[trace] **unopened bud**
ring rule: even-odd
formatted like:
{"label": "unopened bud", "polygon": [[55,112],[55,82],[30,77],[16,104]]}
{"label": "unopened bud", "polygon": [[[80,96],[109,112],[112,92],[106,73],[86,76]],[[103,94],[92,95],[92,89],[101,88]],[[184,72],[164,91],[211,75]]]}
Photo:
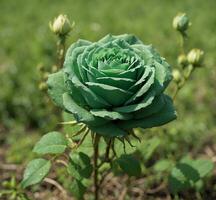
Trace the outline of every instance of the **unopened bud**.
{"label": "unopened bud", "polygon": [[72,30],[74,26],[74,22],[71,24],[69,20],[66,15],[61,15],[63,14],[59,15],[56,19],[55,17],[53,24],[51,21],[49,24],[51,31],[53,31],[56,35],[63,36],[67,35]]}
{"label": "unopened bud", "polygon": [[39,85],[39,90],[44,91],[46,91],[48,88],[47,84],[45,82],[41,82]]}
{"label": "unopened bud", "polygon": [[44,71],[45,68],[43,64],[41,63],[37,65],[37,70],[40,71]]}
{"label": "unopened bud", "polygon": [[47,72],[46,71],[43,75],[43,79],[46,81],[48,79],[49,73]]}
{"label": "unopened bud", "polygon": [[197,67],[201,65],[203,61],[204,53],[202,50],[198,49],[193,49],[188,53],[187,58],[188,62],[194,66],[195,67]]}
{"label": "unopened bud", "polygon": [[185,13],[179,13],[175,18],[174,16],[173,23],[173,28],[177,30],[178,31],[182,32],[182,33],[186,31],[189,27],[191,24],[188,17]]}
{"label": "unopened bud", "polygon": [[52,73],[54,73],[58,71],[58,67],[55,65],[53,65],[52,68]]}
{"label": "unopened bud", "polygon": [[178,57],[177,62],[178,60],[178,64],[184,67],[187,66],[188,62],[187,60],[187,56],[184,54],[180,54]]}
{"label": "unopened bud", "polygon": [[182,77],[180,72],[178,71],[180,70],[175,69],[172,71],[173,79],[176,83],[179,83],[181,81]]}

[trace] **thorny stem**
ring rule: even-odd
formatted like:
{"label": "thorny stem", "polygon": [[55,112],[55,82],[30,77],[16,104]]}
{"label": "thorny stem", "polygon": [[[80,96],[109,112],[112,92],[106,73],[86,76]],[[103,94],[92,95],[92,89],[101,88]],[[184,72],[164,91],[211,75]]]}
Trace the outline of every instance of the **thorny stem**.
{"label": "thorny stem", "polygon": [[65,45],[66,37],[64,36],[59,36],[59,40],[57,42],[57,51],[58,63],[58,67],[60,70],[63,66],[65,53]]}
{"label": "thorny stem", "polygon": [[99,198],[99,191],[98,176],[98,158],[99,154],[98,149],[99,145],[100,135],[99,137],[96,133],[95,136],[93,145],[94,147],[94,159],[93,157],[94,161],[94,194],[95,198],[93,199],[98,200]]}
{"label": "thorny stem", "polygon": [[194,70],[195,69],[193,65],[189,65],[188,67],[188,71],[186,75],[185,73],[184,79],[178,84],[177,85],[177,86],[173,95],[173,99],[174,101],[176,97],[179,92],[183,87],[188,80]]}

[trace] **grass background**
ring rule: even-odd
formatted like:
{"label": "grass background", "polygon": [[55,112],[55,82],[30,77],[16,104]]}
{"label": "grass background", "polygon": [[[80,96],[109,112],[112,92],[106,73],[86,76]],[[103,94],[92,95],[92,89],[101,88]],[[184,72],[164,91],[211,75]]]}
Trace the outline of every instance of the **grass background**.
{"label": "grass background", "polygon": [[199,69],[193,74],[192,79],[181,92],[176,102],[178,113],[178,120],[168,125],[169,131],[163,139],[161,146],[163,156],[169,154],[175,155],[176,160],[187,154],[202,151],[208,145],[214,144],[216,129],[215,125],[216,109],[216,99],[215,95],[216,87],[216,68],[215,64],[216,40],[216,17],[215,13],[216,5],[216,0],[134,0],[64,0],[60,1],[54,0],[21,0],[17,1],[11,0],[0,0],[0,6],[1,10],[0,25],[0,120],[1,133],[0,138],[2,145],[7,147],[3,160],[13,163],[23,163],[32,156],[26,149],[30,149],[39,136],[53,129],[59,120],[58,116],[54,116],[46,105],[46,101],[42,92],[37,89],[40,78],[37,66],[41,63],[49,70],[56,58],[55,47],[56,37],[49,31],[48,23],[60,13],[67,14],[70,19],[76,22],[75,28],[68,40],[68,45],[80,38],[95,41],[109,33],[113,34],[132,33],[136,35],[147,44],[152,44],[175,69],[176,65],[176,57],[179,53],[177,33],[172,28],[172,19],[179,12],[186,12],[193,23],[189,30],[188,50],[195,47],[205,50],[205,67]]}

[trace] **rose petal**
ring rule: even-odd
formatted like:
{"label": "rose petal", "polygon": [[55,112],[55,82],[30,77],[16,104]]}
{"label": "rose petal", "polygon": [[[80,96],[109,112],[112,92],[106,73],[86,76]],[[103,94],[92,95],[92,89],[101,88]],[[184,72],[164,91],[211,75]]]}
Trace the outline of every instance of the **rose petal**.
{"label": "rose petal", "polygon": [[132,94],[131,92],[124,90],[121,89],[116,87],[103,84],[98,83],[86,82],[86,83],[91,91],[92,91],[96,94],[104,98],[110,104],[114,106],[118,106],[124,103]]}
{"label": "rose petal", "polygon": [[132,120],[125,122],[127,121],[121,121],[117,124],[122,128],[129,129],[138,127],[145,128],[149,128],[163,125],[175,119],[176,119],[176,114],[171,98],[167,97],[166,100],[166,102],[162,109],[158,112],[151,115],[142,119]]}
{"label": "rose petal", "polygon": [[107,123],[108,121],[102,118],[98,117],[96,117],[90,113],[90,112],[83,108],[78,105],[68,93],[64,93],[63,96],[63,104],[66,110],[74,115],[75,119],[79,122],[83,122],[89,125],[95,126],[97,125],[101,125]]}

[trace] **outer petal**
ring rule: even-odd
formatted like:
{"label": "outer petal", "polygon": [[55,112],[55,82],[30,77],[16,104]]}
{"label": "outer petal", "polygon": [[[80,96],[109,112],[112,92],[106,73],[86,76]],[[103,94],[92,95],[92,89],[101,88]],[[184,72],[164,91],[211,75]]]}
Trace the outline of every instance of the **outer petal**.
{"label": "outer petal", "polygon": [[149,93],[144,97],[143,98],[142,100],[135,104],[119,107],[112,109],[115,111],[123,113],[129,113],[137,111],[142,109],[150,105],[154,99],[155,95],[155,91],[150,89]]}
{"label": "outer petal", "polygon": [[122,121],[117,124],[122,128],[127,129],[129,129],[138,127],[145,128],[149,128],[163,125],[175,119],[176,119],[176,113],[172,103],[172,101],[170,97],[166,98],[166,102],[163,108],[158,112],[142,119],[127,121]]}
{"label": "outer petal", "polygon": [[114,36],[114,38],[121,39],[125,40],[127,43],[131,45],[136,44],[143,44],[141,40],[140,40],[135,36],[131,34],[121,34],[123,35]]}
{"label": "outer petal", "polygon": [[160,88],[158,88],[158,94],[164,90],[172,79],[171,70],[169,65],[165,60],[165,59],[161,57],[157,51],[150,45],[146,45],[134,44],[136,45],[132,45],[132,46],[134,49],[147,63],[152,65],[155,69],[155,76],[157,81],[160,85]]}
{"label": "outer petal", "polygon": [[48,92],[50,96],[57,106],[61,106],[59,107],[64,108],[63,103],[62,95],[66,92],[66,90],[64,78],[64,73],[61,71],[59,71],[59,72],[51,74],[48,77],[47,83],[48,85]]}
{"label": "outer petal", "polygon": [[89,106],[95,108],[106,108],[110,106],[110,104],[99,96],[94,93],[87,87],[79,81],[79,80],[75,75],[71,80],[75,87],[81,92],[83,97]]}
{"label": "outer petal", "polygon": [[164,106],[166,102],[166,98],[168,98],[167,95],[162,94],[160,95],[155,97],[153,101],[150,105],[145,108],[142,109],[138,111],[133,114],[134,119],[141,119],[147,117],[160,111]]}
{"label": "outer petal", "polygon": [[[127,105],[133,102],[134,102],[141,97],[150,89],[152,84],[154,83],[155,77],[155,71],[156,70],[152,69],[150,75],[147,77],[146,78],[147,79],[140,89],[127,101],[126,100],[125,105]],[[141,81],[142,81],[142,77],[140,80]],[[145,77],[143,78],[144,80],[145,78]],[[145,76],[145,73],[144,74]]]}
{"label": "outer petal", "polygon": [[85,40],[80,40],[82,39],[79,40],[71,45],[68,49],[65,57],[65,61],[67,62],[75,48],[83,46],[90,46],[88,45],[92,44],[92,42]]}
{"label": "outer petal", "polygon": [[93,109],[89,111],[95,116],[101,117],[109,120],[128,120],[132,118],[133,116],[132,114],[126,113],[121,113],[113,111],[109,111],[104,109]]}
{"label": "outer petal", "polygon": [[88,125],[96,126],[104,124],[108,122],[108,121],[102,118],[93,116],[89,111],[79,106],[72,98],[68,93],[64,93],[63,96],[63,104],[66,110],[74,115],[75,119],[79,122],[83,122],[87,124]]}
{"label": "outer petal", "polygon": [[160,88],[157,93],[163,92],[166,88],[171,80],[172,80],[172,76],[170,66],[169,67],[168,63],[163,60],[162,59],[161,63],[156,62],[154,63],[156,75],[155,75],[157,80],[161,87]]}

